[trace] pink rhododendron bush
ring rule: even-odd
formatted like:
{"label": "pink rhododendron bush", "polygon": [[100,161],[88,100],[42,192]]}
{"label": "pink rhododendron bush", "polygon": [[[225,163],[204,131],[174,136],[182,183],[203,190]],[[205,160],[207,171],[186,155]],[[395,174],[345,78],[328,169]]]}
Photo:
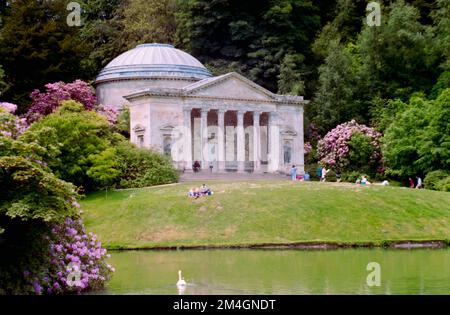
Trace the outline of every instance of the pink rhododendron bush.
{"label": "pink rhododendron bush", "polygon": [[28,127],[27,122],[25,118],[20,118],[14,115],[14,114],[17,109],[17,105],[10,103],[0,102],[0,113],[4,113],[0,115],[0,133],[5,136],[17,138],[17,137],[25,132]]}
{"label": "pink rhododendron bush", "polygon": [[380,145],[381,134],[373,129],[367,126],[359,124],[353,120],[352,121],[339,125],[325,135],[325,137],[318,142],[317,154],[321,164],[344,171],[347,170],[358,170],[362,169],[365,171],[382,171],[382,159]]}
{"label": "pink rhododendron bush", "polygon": [[97,100],[92,87],[87,83],[81,80],[77,80],[71,83],[60,82],[50,83],[44,86],[46,91],[42,92],[36,89],[30,95],[32,103],[26,115],[29,121],[32,122],[38,120],[40,117],[48,115],[54,111],[64,100],[74,100],[84,105],[87,110],[91,110],[95,107]]}

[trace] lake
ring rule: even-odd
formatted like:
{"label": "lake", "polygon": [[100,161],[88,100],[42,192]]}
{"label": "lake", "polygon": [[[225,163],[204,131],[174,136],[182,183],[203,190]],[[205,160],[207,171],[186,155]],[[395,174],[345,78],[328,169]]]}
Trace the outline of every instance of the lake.
{"label": "lake", "polygon": [[[450,249],[421,249],[407,250],[375,249],[341,249],[324,251],[278,250],[199,250],[177,251],[111,251],[110,263],[116,268],[116,272],[103,293],[110,294],[165,294],[169,295],[186,294],[216,294],[220,295],[241,294],[415,294],[450,294]],[[381,268],[381,287],[372,287],[367,285],[366,279],[370,272],[365,269],[370,262],[378,262]],[[176,286],[179,268],[183,271],[183,276],[189,284],[181,293]]]}

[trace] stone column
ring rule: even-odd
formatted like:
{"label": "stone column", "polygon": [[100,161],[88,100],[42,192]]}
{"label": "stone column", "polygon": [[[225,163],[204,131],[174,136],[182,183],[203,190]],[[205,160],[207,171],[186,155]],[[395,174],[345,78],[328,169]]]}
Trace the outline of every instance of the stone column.
{"label": "stone column", "polygon": [[237,156],[238,168],[238,172],[244,172],[245,168],[245,143],[244,122],[244,117],[245,111],[238,111],[237,114],[237,146]]}
{"label": "stone column", "polygon": [[277,120],[277,116],[276,112],[269,112],[268,131],[268,135],[269,139],[268,141],[269,145],[268,150],[268,172],[277,172],[279,168],[280,142],[279,139],[279,129]]}
{"label": "stone column", "polygon": [[225,170],[225,123],[224,118],[226,110],[221,109],[219,110],[218,111],[218,168],[219,172],[224,172]]}
{"label": "stone column", "polygon": [[299,145],[299,168],[300,174],[305,174],[304,155],[304,111],[303,106],[299,109],[298,118],[299,122],[298,125],[299,131],[298,129]]}
{"label": "stone column", "polygon": [[201,137],[201,168],[204,169],[208,169],[209,167],[208,145],[207,144],[208,140],[207,121],[208,109],[201,109],[200,133]]}
{"label": "stone column", "polygon": [[191,117],[191,109],[185,109],[183,110],[184,118],[184,140],[185,138],[183,152],[184,154],[185,170],[190,171],[192,170],[193,161],[192,160],[192,138]]}
{"label": "stone column", "polygon": [[254,172],[257,173],[261,171],[261,142],[260,121],[260,114],[262,113],[254,111],[256,112],[253,112],[253,156],[254,168]]}

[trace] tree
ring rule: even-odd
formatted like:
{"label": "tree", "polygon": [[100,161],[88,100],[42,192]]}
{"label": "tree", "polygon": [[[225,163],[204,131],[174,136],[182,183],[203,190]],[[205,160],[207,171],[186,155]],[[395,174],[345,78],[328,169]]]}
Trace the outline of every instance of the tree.
{"label": "tree", "polygon": [[5,73],[1,65],[0,66],[0,96],[5,92],[8,86],[8,84],[4,81],[5,77]]}
{"label": "tree", "polygon": [[435,34],[433,46],[434,52],[439,58],[441,62],[441,67],[445,70],[450,70],[450,44],[448,39],[450,36],[450,22],[449,18],[450,12],[450,5],[449,1],[443,0],[436,0],[437,7],[435,11],[434,9],[431,14],[433,20],[433,24],[432,31]]}
{"label": "tree", "polygon": [[396,115],[395,119],[386,130],[383,139],[383,155],[390,174],[401,176],[412,176],[418,174],[424,175],[429,172],[437,170],[450,170],[450,89],[445,89],[436,100],[428,100],[423,97],[414,97],[404,106],[405,110],[400,112]]}
{"label": "tree", "polygon": [[134,48],[137,44],[157,42],[162,43],[174,43],[177,27],[175,14],[178,9],[176,0],[131,0],[123,9],[123,18],[121,21],[123,31],[121,33],[121,41],[125,44],[127,49]]}
{"label": "tree", "polygon": [[234,68],[268,89],[275,91],[279,90],[277,77],[280,75],[281,67],[286,55],[295,55],[295,65],[291,62],[294,71],[304,73],[306,82],[312,71],[312,54],[310,45],[320,24],[320,13],[318,7],[309,0],[261,0],[239,1],[235,0],[225,1],[192,0],[181,6],[182,10],[177,16],[178,23],[177,40],[190,52],[215,70],[223,71],[225,64],[232,64]]}
{"label": "tree", "polygon": [[50,1],[18,0],[11,3],[11,8],[3,20],[4,24],[0,31],[0,59],[6,74],[6,78],[10,87],[2,97],[21,105],[19,112],[25,111],[29,93],[33,88],[42,86],[47,82],[54,82],[62,80],[72,81],[83,76],[82,59],[86,57],[88,50],[87,44],[80,39],[78,27],[69,27],[66,22],[67,13],[66,6],[67,2],[62,0]]}
{"label": "tree", "polygon": [[301,63],[303,56],[291,55],[286,55],[281,66],[280,73],[278,76],[278,93],[280,94],[299,95],[303,95],[305,91],[305,87],[304,83],[301,79],[301,74],[300,70],[296,69],[296,65]]}
{"label": "tree", "polygon": [[372,95],[378,95],[385,99],[400,97],[403,100],[407,100],[413,92],[429,92],[438,74],[436,70],[435,58],[430,57],[428,52],[431,48],[432,41],[427,32],[427,26],[420,23],[420,13],[418,9],[401,0],[393,2],[386,10],[388,13],[383,15],[381,27],[372,27],[365,25],[358,39],[358,45],[362,61],[361,78],[367,83],[367,87]]}
{"label": "tree", "polygon": [[323,27],[319,34],[312,45],[315,55],[323,59],[328,55],[329,45],[330,41],[335,41],[343,45],[345,45],[355,40],[361,30],[366,7],[366,1],[360,0],[338,0],[334,12],[334,19]]}
{"label": "tree", "polygon": [[83,67],[87,70],[87,74],[90,78],[96,76],[99,72],[113,57],[118,55],[124,51],[124,44],[120,40],[120,34],[123,29],[121,21],[123,18],[123,7],[127,1],[119,0],[84,0],[80,3],[83,10],[83,20],[80,32],[80,36],[88,46],[88,55],[82,61]]}
{"label": "tree", "polygon": [[357,79],[357,66],[351,53],[341,45],[333,41],[330,45],[329,53],[323,65],[319,67],[319,84],[318,89],[311,105],[307,107],[307,114],[315,125],[318,126],[320,133],[323,134],[334,126],[344,122],[355,118],[364,122],[367,114],[360,106],[356,98],[358,80]]}

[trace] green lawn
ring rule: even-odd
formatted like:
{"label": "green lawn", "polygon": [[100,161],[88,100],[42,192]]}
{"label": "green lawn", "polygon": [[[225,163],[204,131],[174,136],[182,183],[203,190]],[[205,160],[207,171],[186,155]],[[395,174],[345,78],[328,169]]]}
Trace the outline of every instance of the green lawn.
{"label": "green lawn", "polygon": [[350,243],[371,242],[377,244],[387,240],[450,240],[450,193],[381,186],[359,187],[352,184],[320,183],[294,183],[287,181],[254,181],[250,182],[210,182],[209,186],[215,191],[215,195],[197,200],[188,199],[185,194],[193,184],[179,184],[148,188],[118,191],[99,192],[89,195],[81,202],[87,229],[97,234],[102,242],[109,248],[147,248],[164,246],[218,245],[306,242],[329,242]]}

